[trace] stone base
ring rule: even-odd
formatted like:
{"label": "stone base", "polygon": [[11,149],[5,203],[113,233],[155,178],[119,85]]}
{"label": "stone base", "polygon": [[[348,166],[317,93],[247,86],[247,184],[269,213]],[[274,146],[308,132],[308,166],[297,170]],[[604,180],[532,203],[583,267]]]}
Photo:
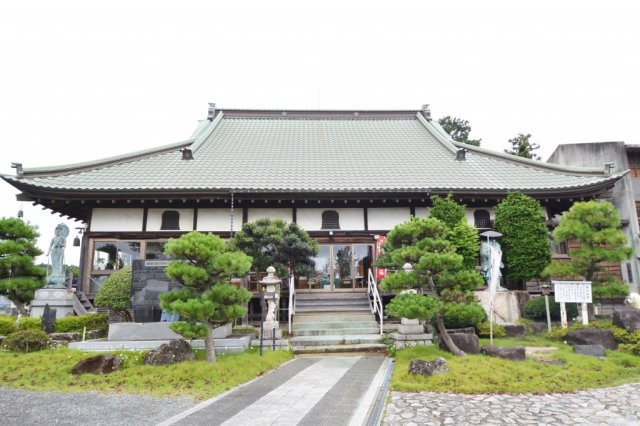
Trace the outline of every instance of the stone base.
{"label": "stone base", "polygon": [[392,333],[391,338],[393,339],[395,348],[400,349],[407,347],[433,345],[433,335],[429,333],[406,334],[396,333]]}
{"label": "stone base", "polygon": [[420,324],[400,324],[397,328],[398,333],[407,335],[420,334],[424,333],[424,326]]}
{"label": "stone base", "polygon": [[[494,305],[495,323],[503,325],[504,324],[515,324],[521,317],[517,293],[510,291],[506,291],[504,292],[496,292]],[[490,295],[489,291],[476,291],[475,294],[478,298],[487,315],[490,315]]]}
{"label": "stone base", "polygon": [[[157,341],[164,340],[183,339],[183,336],[176,333],[170,328],[170,322],[153,322],[149,323],[113,323],[109,325],[108,341]],[[232,334],[232,324],[228,323],[213,330],[213,335],[214,339],[222,339],[227,337]]]}
{"label": "stone base", "polygon": [[74,315],[73,304],[74,295],[65,288],[44,288],[36,290],[34,299],[31,304],[31,317],[36,317],[41,318],[43,315],[45,306],[48,304],[50,308],[56,310],[56,318],[61,318]]}
{"label": "stone base", "polygon": [[275,327],[275,336],[276,340],[282,339],[282,333],[280,329],[279,323],[278,321],[274,322],[269,322],[265,321],[263,324],[263,339],[267,340],[273,340],[273,334]]}

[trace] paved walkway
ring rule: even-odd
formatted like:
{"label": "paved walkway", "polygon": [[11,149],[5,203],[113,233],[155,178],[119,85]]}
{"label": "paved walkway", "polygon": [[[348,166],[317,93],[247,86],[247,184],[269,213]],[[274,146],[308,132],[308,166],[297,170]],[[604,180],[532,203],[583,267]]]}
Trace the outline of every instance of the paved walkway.
{"label": "paved walkway", "polygon": [[461,395],[453,394],[392,392],[390,401],[387,405],[383,425],[524,425],[528,424],[541,426],[546,425],[640,425],[640,384],[632,384],[611,388],[583,391],[567,394],[531,395],[512,396],[508,395]]}
{"label": "paved walkway", "polygon": [[201,425],[225,425],[229,426],[244,425],[360,425],[366,423],[371,416],[370,408],[376,404],[377,390],[383,382],[388,363],[383,356],[368,356],[305,358],[298,358],[288,363],[271,373],[249,383],[199,405],[162,423],[163,426],[174,425],[194,426]]}

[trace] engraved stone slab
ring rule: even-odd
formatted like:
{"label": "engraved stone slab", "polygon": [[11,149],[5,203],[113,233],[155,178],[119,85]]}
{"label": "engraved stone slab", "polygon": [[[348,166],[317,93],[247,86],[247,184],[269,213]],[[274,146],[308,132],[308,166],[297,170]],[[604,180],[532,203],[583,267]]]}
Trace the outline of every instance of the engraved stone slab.
{"label": "engraved stone slab", "polygon": [[583,355],[587,355],[597,357],[606,357],[603,345],[574,345],[573,350],[574,348],[574,353]]}

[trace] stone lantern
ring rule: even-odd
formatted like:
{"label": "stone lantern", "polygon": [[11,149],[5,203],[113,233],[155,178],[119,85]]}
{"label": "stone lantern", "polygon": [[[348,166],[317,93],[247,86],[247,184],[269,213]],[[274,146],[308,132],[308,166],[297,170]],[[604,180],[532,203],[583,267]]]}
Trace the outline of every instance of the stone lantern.
{"label": "stone lantern", "polygon": [[279,326],[279,322],[276,315],[276,310],[279,304],[280,292],[282,281],[275,276],[275,268],[271,266],[267,268],[267,276],[259,282],[262,287],[263,296],[265,299],[267,306],[267,313],[264,319],[263,326],[263,338],[271,339],[274,338],[274,331],[275,333],[275,339],[281,339],[281,332]]}

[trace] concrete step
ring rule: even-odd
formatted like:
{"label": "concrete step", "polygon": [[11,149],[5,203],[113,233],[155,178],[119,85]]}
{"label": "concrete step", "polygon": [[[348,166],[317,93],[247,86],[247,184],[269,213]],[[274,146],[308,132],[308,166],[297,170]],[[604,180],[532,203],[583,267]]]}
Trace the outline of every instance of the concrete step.
{"label": "concrete step", "polygon": [[298,306],[302,305],[306,306],[321,305],[362,305],[369,306],[369,302],[367,300],[353,299],[306,299],[302,300],[296,300],[296,305]]}
{"label": "concrete step", "polygon": [[292,349],[295,354],[304,354],[327,353],[339,353],[362,352],[373,352],[386,353],[388,349],[386,345],[379,343],[367,343],[365,344],[333,345],[321,346],[292,346]]}
{"label": "concrete step", "polygon": [[371,312],[369,305],[363,306],[337,306],[333,305],[329,306],[302,306],[296,305],[296,314],[304,313],[323,312],[363,312],[361,313]]}
{"label": "concrete step", "polygon": [[354,322],[371,321],[376,322],[375,316],[369,311],[363,312],[343,312],[339,313],[335,312],[296,312],[293,320],[295,325],[296,324],[319,322],[332,322],[339,323]]}
{"label": "concrete step", "polygon": [[329,292],[325,293],[296,293],[296,298],[299,300],[304,300],[337,299],[367,299],[368,297],[366,293],[356,292]]}
{"label": "concrete step", "polygon": [[295,322],[291,325],[293,330],[318,329],[334,329],[357,328],[377,327],[378,326],[377,322],[370,320],[356,320],[352,321],[319,321]]}
{"label": "concrete step", "polygon": [[376,335],[380,330],[378,326],[374,326],[372,327],[364,327],[358,328],[352,327],[339,329],[333,328],[334,329],[320,328],[310,328],[300,329],[293,331],[294,336],[336,336],[359,335]]}
{"label": "concrete step", "polygon": [[375,343],[382,343],[382,337],[378,334],[366,334],[358,335],[351,334],[347,335],[342,335],[338,336],[334,335],[324,336],[298,336],[290,338],[289,341],[291,346],[319,346],[342,345],[370,344]]}

